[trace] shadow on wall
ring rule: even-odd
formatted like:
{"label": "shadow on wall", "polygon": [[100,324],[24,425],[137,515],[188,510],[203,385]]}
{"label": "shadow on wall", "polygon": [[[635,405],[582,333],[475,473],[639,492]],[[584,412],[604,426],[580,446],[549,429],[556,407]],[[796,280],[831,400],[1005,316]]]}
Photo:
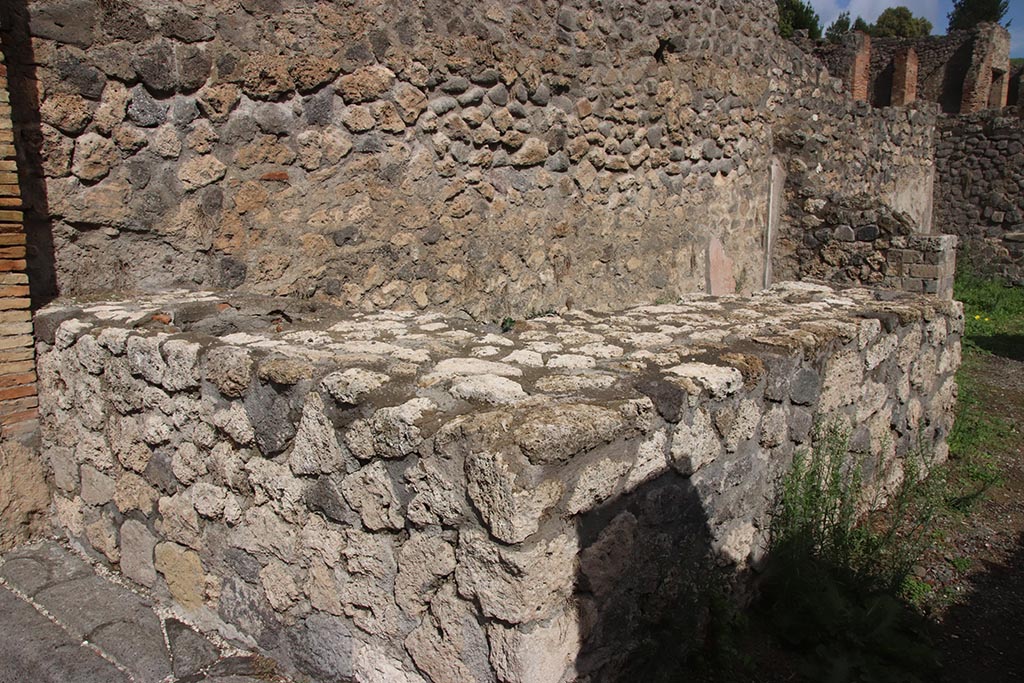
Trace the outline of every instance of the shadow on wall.
{"label": "shadow on wall", "polygon": [[713,565],[709,529],[700,496],[690,479],[671,471],[625,495],[584,514],[576,522],[580,548],[575,594],[580,628],[580,650],[575,664],[579,679],[591,683],[609,683],[617,681],[675,681],[705,641],[710,618],[710,600],[724,591],[728,577]]}
{"label": "shadow on wall", "polygon": [[54,243],[44,172],[43,153],[43,132],[40,119],[40,106],[34,55],[29,28],[29,15],[26,0],[3,0],[0,4],[0,43],[6,62],[18,165],[18,173],[25,214],[24,223],[27,245],[27,264],[33,310],[50,302],[57,294]]}
{"label": "shadow on wall", "polygon": [[963,42],[949,60],[945,67],[940,98],[941,112],[948,114],[959,114],[962,106],[964,84],[971,64],[974,48],[974,40]]}

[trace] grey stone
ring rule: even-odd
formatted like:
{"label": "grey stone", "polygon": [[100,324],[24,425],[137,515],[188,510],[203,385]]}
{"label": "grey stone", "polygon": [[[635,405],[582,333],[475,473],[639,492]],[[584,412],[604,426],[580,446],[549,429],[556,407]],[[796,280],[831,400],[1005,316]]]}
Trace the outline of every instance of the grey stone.
{"label": "grey stone", "polygon": [[270,649],[276,647],[280,638],[280,623],[275,613],[260,590],[236,577],[225,577],[217,612],[224,621],[237,627],[244,633],[251,635],[256,640],[260,647]]}
{"label": "grey stone", "polygon": [[135,595],[112,585],[91,573],[87,576],[53,584],[39,591],[34,597],[35,601],[54,615],[59,615],[59,620],[76,638],[86,639],[100,626],[117,621],[131,622],[145,619],[146,614],[153,615],[147,604]]}
{"label": "grey stone", "polygon": [[184,92],[194,92],[206,84],[212,67],[212,60],[204,47],[191,45],[180,45],[175,49],[179,74],[179,80],[180,90]]}
{"label": "grey stone", "polygon": [[847,242],[854,241],[855,239],[855,234],[853,228],[847,225],[841,225],[835,229],[833,235],[836,240]]}
{"label": "grey stone", "polygon": [[556,172],[566,172],[569,168],[569,160],[567,155],[563,152],[559,151],[553,155],[545,162],[544,167],[546,170]]}
{"label": "grey stone", "polygon": [[551,94],[550,88],[546,84],[541,83],[530,96],[530,101],[539,106],[544,106],[548,104]]}
{"label": "grey stone", "polygon": [[503,84],[500,83],[495,85],[487,91],[487,97],[490,101],[499,106],[505,106],[509,100],[509,93],[507,87]]}
{"label": "grey stone", "polygon": [[790,400],[797,405],[810,405],[816,400],[820,394],[821,388],[821,379],[817,373],[807,368],[803,368],[796,372],[791,379],[789,384]]}
{"label": "grey stone", "polygon": [[144,127],[156,127],[162,125],[167,119],[167,106],[155,100],[142,85],[138,85],[131,89],[131,96],[127,111],[129,120],[139,126]]}
{"label": "grey stone", "polygon": [[86,47],[92,44],[98,24],[99,15],[97,4],[88,0],[57,0],[55,1],[33,6],[29,19],[29,28],[33,36]]}
{"label": "grey stone", "polygon": [[344,499],[339,475],[319,477],[308,485],[303,496],[311,511],[322,513],[328,520],[348,525],[357,524],[360,518]]}
{"label": "grey stone", "polygon": [[177,64],[174,48],[171,42],[163,38],[157,38],[136,49],[132,59],[132,65],[145,87],[152,92],[158,94],[165,94],[173,92],[179,85]]}
{"label": "grey stone", "polygon": [[73,637],[5,588],[0,585],[0,614],[4,615],[0,623],[0,681],[11,683],[22,681],[36,683],[130,683],[129,677],[91,649],[81,644],[81,639]]}
{"label": "grey stone", "polygon": [[22,593],[33,596],[43,587],[93,575],[88,564],[53,542],[46,542],[39,545],[16,548],[6,554],[4,563],[0,565],[0,577]]}
{"label": "grey stone", "polygon": [[447,96],[443,96],[429,101],[428,108],[435,114],[440,116],[456,108],[458,104],[454,97]]}
{"label": "grey stone", "polygon": [[147,610],[138,613],[131,620],[119,621],[102,625],[89,634],[89,640],[112,657],[130,672],[137,683],[162,683],[171,673],[171,663],[169,654],[165,646],[160,621],[152,611]]}
{"label": "grey stone", "polygon": [[121,526],[120,535],[121,554],[120,567],[125,576],[147,587],[153,587],[157,577],[153,559],[153,552],[157,539],[144,524],[135,520],[128,520]]}
{"label": "grey stone", "polygon": [[264,132],[275,135],[284,135],[294,126],[294,116],[289,105],[274,103],[262,103],[257,106],[253,117],[260,129]]}
{"label": "grey stone", "polygon": [[85,55],[77,51],[67,50],[62,50],[55,60],[54,65],[61,82],[62,87],[68,88],[88,99],[99,100],[106,84],[106,78],[102,72],[84,61]]}
{"label": "grey stone", "polygon": [[289,629],[288,636],[294,658],[299,666],[313,676],[323,680],[334,680],[345,679],[353,675],[352,656],[357,642],[353,637],[348,621],[342,618],[318,613],[313,613]]}
{"label": "grey stone", "polygon": [[257,383],[245,397],[244,402],[245,411],[253,427],[255,441],[263,456],[271,457],[285,450],[290,444],[296,433],[296,412],[292,395],[287,390],[283,391],[270,384]]}
{"label": "grey stone", "polygon": [[304,98],[303,103],[306,122],[311,125],[316,126],[325,126],[331,123],[333,113],[334,97],[334,92],[330,88],[327,88],[314,95]]}
{"label": "grey stone", "polygon": [[444,92],[450,94],[459,94],[465,92],[470,86],[470,81],[463,77],[454,77],[441,84],[440,89]]}
{"label": "grey stone", "polygon": [[204,637],[197,633],[185,624],[175,619],[168,619],[164,624],[170,649],[174,675],[180,677],[188,676],[211,664],[217,660],[220,654],[219,649]]}

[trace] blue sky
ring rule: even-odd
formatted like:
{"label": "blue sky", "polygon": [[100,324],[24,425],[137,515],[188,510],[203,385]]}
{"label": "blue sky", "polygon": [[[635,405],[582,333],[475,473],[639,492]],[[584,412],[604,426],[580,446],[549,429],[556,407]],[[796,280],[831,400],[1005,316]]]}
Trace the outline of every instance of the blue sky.
{"label": "blue sky", "polygon": [[[867,22],[873,22],[884,9],[891,6],[905,5],[916,15],[926,17],[933,25],[933,33],[944,34],[948,23],[947,16],[952,7],[952,0],[809,0],[821,18],[823,28],[828,26],[842,11],[850,11],[851,17],[862,16]],[[1004,21],[1012,18],[1012,24],[1009,29],[1011,34],[1011,57],[1024,57],[1024,0],[1010,0],[1008,13]]]}

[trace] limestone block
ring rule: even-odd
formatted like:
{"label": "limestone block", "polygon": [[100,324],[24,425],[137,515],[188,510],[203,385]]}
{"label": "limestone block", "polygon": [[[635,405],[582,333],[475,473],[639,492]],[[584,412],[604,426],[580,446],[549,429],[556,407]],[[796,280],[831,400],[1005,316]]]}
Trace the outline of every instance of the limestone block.
{"label": "limestone block", "polygon": [[529,397],[520,384],[507,378],[489,374],[481,375],[475,375],[454,380],[449,390],[455,398],[468,401],[477,401],[493,405],[506,405],[516,403]]}
{"label": "limestone block", "polygon": [[320,395],[311,391],[307,396],[289,460],[293,472],[297,474],[328,474],[342,469],[351,457],[339,441],[335,428],[324,412],[324,405]]}
{"label": "limestone block", "polygon": [[676,469],[685,475],[691,474],[713,461],[723,453],[724,449],[707,411],[701,407],[694,411],[691,425],[680,422],[672,436],[671,459]]}
{"label": "limestone block", "polygon": [[466,460],[466,471],[469,495],[493,535],[505,543],[518,543],[535,533],[551,507],[560,499],[564,491],[564,485],[559,481],[552,479],[534,483],[529,475],[520,477],[521,471],[529,465],[520,456],[500,451],[471,451]]}
{"label": "limestone block", "polygon": [[342,490],[347,501],[360,515],[365,526],[372,531],[384,529],[400,529],[404,527],[404,520],[400,503],[396,494],[391,477],[384,462],[378,461],[365,466],[342,481]]}
{"label": "limestone block", "polygon": [[321,381],[321,385],[334,399],[340,403],[358,404],[363,396],[382,387],[389,382],[391,378],[384,374],[358,368],[349,368],[348,370],[332,373]]}
{"label": "limestone block", "polygon": [[562,601],[568,599],[575,583],[575,560],[579,545],[574,534],[557,536],[547,541],[541,541],[524,548],[508,548],[497,545],[481,532],[471,529],[461,531],[457,557],[456,577],[460,595],[477,599],[486,615],[513,624],[524,623],[545,619],[553,615]]}
{"label": "limestone block", "polygon": [[181,391],[194,388],[199,386],[199,354],[201,349],[200,345],[181,339],[170,339],[163,344],[162,349],[166,365],[161,383],[168,391]]}
{"label": "limestone block", "polygon": [[593,463],[588,464],[581,472],[570,494],[566,507],[567,512],[573,515],[592,509],[612,496],[619,485],[623,475],[630,470],[631,465],[629,461],[604,458]]}
{"label": "limestone block", "polygon": [[126,342],[126,353],[129,366],[133,374],[139,375],[152,384],[160,384],[167,366],[160,352],[160,343],[165,335],[153,336],[141,336],[135,335],[128,338]]}
{"label": "limestone block", "polygon": [[369,419],[355,421],[344,434],[344,441],[351,453],[361,460],[369,460],[375,457],[394,459],[405,457],[416,450],[423,440],[420,428],[416,424],[427,413],[436,409],[436,404],[429,398],[414,398],[398,406],[378,409]]}
{"label": "limestone block", "polygon": [[522,627],[509,628],[499,623],[489,623],[487,633],[491,649],[490,659],[500,682],[505,683],[564,683],[575,679],[575,662],[581,648],[578,618],[570,611],[563,611],[545,623]]}
{"label": "limestone block", "polygon": [[492,676],[487,659],[488,646],[483,628],[478,622],[470,603],[460,600],[452,584],[448,583],[441,588],[431,601],[429,614],[419,626],[411,632],[405,640],[405,646],[418,668],[428,675],[433,683],[461,683],[490,681]]}
{"label": "limestone block", "polygon": [[157,530],[165,537],[190,547],[197,548],[201,547],[200,536],[201,529],[198,516],[192,502],[191,495],[183,492],[167,497],[159,498],[158,507],[161,517],[157,523]]}
{"label": "limestone block", "polygon": [[378,647],[360,642],[356,647],[353,659],[353,675],[356,683],[426,683],[425,679],[415,673],[409,672],[397,666],[394,659]]}
{"label": "limestone block", "polygon": [[81,475],[81,496],[84,503],[95,506],[100,506],[113,499],[116,485],[113,478],[100,472],[90,465],[83,465],[80,471]]}
{"label": "limestone block", "polygon": [[287,565],[276,560],[272,560],[260,570],[260,580],[268,601],[276,611],[286,611],[301,595],[292,574]]}
{"label": "limestone block", "polygon": [[410,616],[419,616],[426,610],[431,598],[445,578],[453,574],[456,564],[454,547],[441,534],[434,532],[413,532],[406,543],[402,545],[398,555],[398,570],[395,580],[395,595],[397,604]]}

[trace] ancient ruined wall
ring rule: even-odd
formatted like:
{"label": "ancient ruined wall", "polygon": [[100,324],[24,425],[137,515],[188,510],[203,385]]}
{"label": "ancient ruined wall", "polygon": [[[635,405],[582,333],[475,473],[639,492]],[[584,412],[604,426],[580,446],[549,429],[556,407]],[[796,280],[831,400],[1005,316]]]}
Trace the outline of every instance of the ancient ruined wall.
{"label": "ancient ruined wall", "polygon": [[[798,279],[802,271],[801,260],[819,258],[800,251],[807,245],[815,243],[814,232],[824,226],[819,209],[851,198],[870,196],[881,211],[904,212],[915,235],[932,233],[932,199],[935,176],[933,131],[936,118],[933,105],[923,104],[923,108],[894,108],[874,109],[865,104],[841,100],[833,104],[813,104],[813,100],[776,132],[776,151],[786,162],[785,211],[781,228],[773,247],[773,261],[777,279]],[[934,224],[941,231],[941,224]]]}
{"label": "ancient ruined wall", "polygon": [[940,119],[940,131],[936,147],[937,182],[935,189],[936,222],[944,231],[958,235],[961,240],[961,259],[981,272],[998,274],[1018,283],[1024,280],[1024,154],[1024,121],[1019,116],[988,112],[965,117]]}
{"label": "ancient ruined wall", "polygon": [[801,206],[793,207],[792,218],[805,225],[818,225],[812,230],[807,231],[797,248],[798,276],[800,280],[816,280],[842,286],[865,286],[885,289],[933,294],[945,299],[952,299],[956,265],[957,238],[952,235],[920,235],[908,215],[880,204],[871,195],[853,196],[831,195],[824,198],[807,198]]}
{"label": "ancient ruined wall", "polygon": [[565,305],[610,307],[707,288],[751,291],[762,280],[771,119],[763,105],[770,77],[766,59],[775,46],[773,3],[765,1],[695,0],[686,3],[518,2],[313,3],[296,0],[216,0],[207,3],[74,0],[22,2],[5,3],[12,32],[32,33],[30,46],[9,32],[4,43],[40,101],[38,136],[26,125],[24,147],[40,146],[46,197],[35,207],[41,228],[52,231],[53,289],[65,294],[210,287],[319,298],[361,306],[446,307],[484,317],[519,316]]}
{"label": "ancient ruined wall", "polygon": [[652,650],[684,657],[701,639],[711,563],[730,575],[758,566],[765,552],[774,488],[796,450],[810,447],[815,421],[837,421],[851,429],[850,450],[880,494],[901,479],[901,458],[919,446],[941,462],[951,422],[963,319],[959,303],[927,297],[786,283],[749,298],[689,296],[677,304],[640,307],[606,315],[575,313],[537,318],[505,331],[434,313],[384,312],[351,315],[294,302],[199,295],[49,307],[38,316],[43,435],[53,473],[58,520],[74,541],[177,606],[201,626],[253,645],[320,681],[411,683],[549,683],[638,681]]}

